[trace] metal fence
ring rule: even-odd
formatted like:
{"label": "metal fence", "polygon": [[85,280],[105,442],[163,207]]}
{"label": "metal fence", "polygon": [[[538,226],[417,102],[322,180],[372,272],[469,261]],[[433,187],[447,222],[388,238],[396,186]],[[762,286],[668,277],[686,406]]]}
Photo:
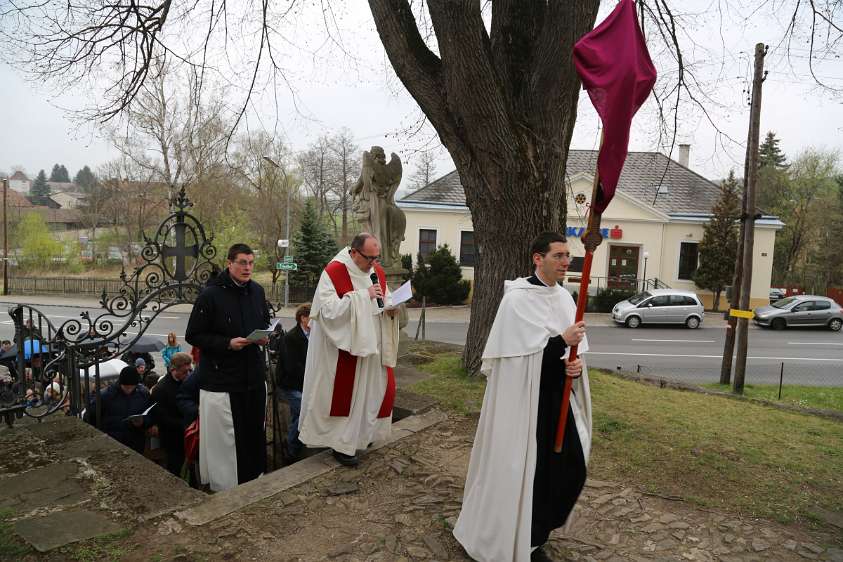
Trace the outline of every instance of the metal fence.
{"label": "metal fence", "polygon": [[[104,289],[108,295],[118,294],[125,284],[119,279],[91,278],[59,277],[43,277],[9,276],[9,294],[14,295],[83,295],[100,297]],[[316,287],[290,287],[289,301],[292,305],[311,301]],[[273,293],[271,287],[266,287],[269,298],[274,301],[279,301],[283,299],[283,283],[278,283]]]}
{"label": "metal fence", "polygon": [[64,277],[33,277],[9,276],[9,294],[23,295],[46,294],[58,295],[67,294],[79,294],[95,296],[100,296],[104,290],[109,294],[117,294],[125,284],[119,279],[84,278]]}
{"label": "metal fence", "polygon": [[[843,387],[843,358],[840,362],[814,363],[769,362],[760,364],[748,363],[745,372],[745,385],[782,385],[825,387]],[[718,383],[720,378],[720,365],[705,366],[693,365],[686,366],[673,364],[667,365],[655,365],[626,360],[618,361],[614,368],[623,372],[639,374],[643,376],[693,384],[703,384]],[[600,364],[598,368],[606,368],[607,365]]]}

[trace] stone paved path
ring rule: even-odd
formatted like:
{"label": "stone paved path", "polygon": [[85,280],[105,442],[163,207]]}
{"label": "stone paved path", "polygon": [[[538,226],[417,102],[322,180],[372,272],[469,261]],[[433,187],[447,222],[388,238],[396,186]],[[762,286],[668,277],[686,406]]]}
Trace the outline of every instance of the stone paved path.
{"label": "stone paved path", "polygon": [[[167,544],[179,554],[179,559],[329,560],[349,562],[406,562],[412,560],[467,560],[466,556],[449,531],[459,511],[463,485],[476,419],[452,416],[435,427],[365,456],[357,469],[339,469],[204,526],[193,528],[170,517],[158,523],[152,543]],[[590,480],[577,510],[577,517],[568,534],[554,533],[548,547],[555,560],[834,560],[843,561],[843,537],[701,509],[689,503],[647,495],[626,484]],[[147,555],[129,559],[149,560]]]}

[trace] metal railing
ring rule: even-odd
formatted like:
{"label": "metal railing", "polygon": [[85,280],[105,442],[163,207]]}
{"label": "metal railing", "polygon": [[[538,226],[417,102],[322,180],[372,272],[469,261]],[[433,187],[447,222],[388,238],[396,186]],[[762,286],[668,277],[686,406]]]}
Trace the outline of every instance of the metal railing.
{"label": "metal railing", "polygon": [[[602,290],[607,289],[613,289],[635,291],[641,291],[651,289],[669,289],[671,287],[658,278],[651,278],[647,279],[623,276],[590,276],[589,294],[593,295]],[[565,282],[565,287],[569,290],[578,290],[581,277],[579,272],[568,272],[567,278]]]}

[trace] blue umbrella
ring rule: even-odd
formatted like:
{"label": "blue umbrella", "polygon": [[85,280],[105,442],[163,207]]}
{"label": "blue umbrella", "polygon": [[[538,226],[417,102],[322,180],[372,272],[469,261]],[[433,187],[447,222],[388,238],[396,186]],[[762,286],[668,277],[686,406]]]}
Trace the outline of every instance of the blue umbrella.
{"label": "blue umbrella", "polygon": [[23,343],[24,355],[24,360],[29,360],[34,353],[48,352],[47,346],[42,346],[40,340],[25,339]]}

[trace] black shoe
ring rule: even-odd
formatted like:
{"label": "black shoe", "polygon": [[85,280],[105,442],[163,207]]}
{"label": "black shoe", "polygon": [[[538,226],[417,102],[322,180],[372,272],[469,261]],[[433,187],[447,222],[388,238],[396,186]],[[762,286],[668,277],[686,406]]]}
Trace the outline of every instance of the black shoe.
{"label": "black shoe", "polygon": [[332,451],[333,456],[338,462],[344,466],[351,467],[356,467],[359,463],[359,458],[355,455],[348,455],[341,453],[337,451]]}
{"label": "black shoe", "polygon": [[531,557],[530,558],[531,562],[553,562],[553,559],[548,556],[543,547],[539,547],[531,553]]}

